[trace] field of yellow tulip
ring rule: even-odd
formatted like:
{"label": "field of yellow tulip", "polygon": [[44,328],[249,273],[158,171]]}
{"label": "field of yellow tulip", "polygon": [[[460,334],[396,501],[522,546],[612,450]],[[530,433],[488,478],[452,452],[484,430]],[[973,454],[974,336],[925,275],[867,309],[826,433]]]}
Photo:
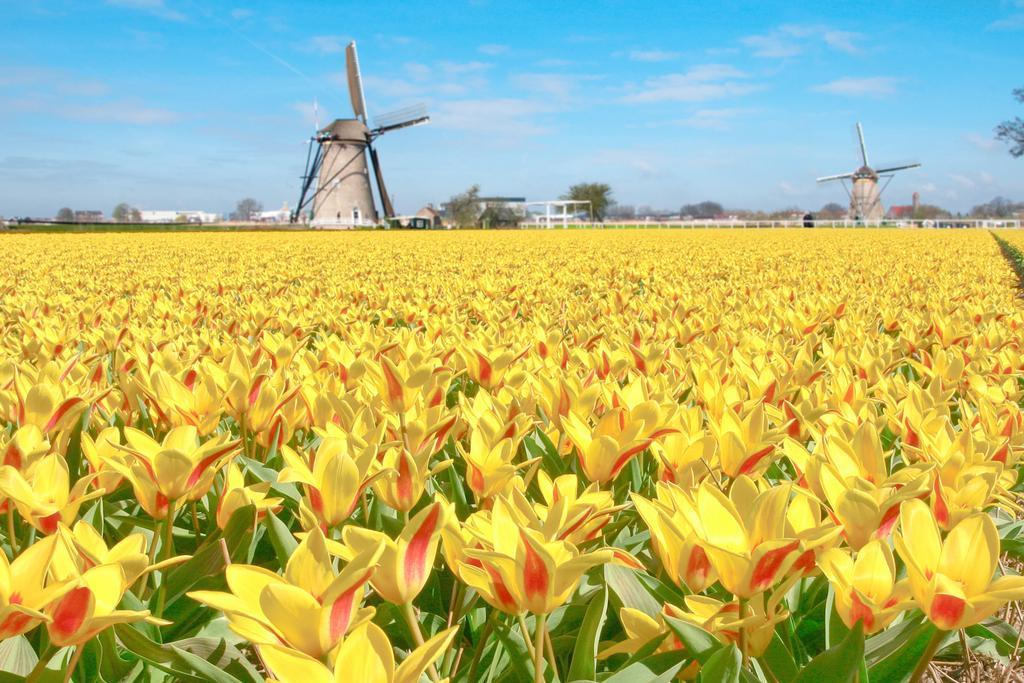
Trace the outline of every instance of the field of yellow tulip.
{"label": "field of yellow tulip", "polygon": [[[8,235],[0,242],[0,654],[0,681],[437,682],[859,681],[872,683],[977,676],[1020,680],[1024,539],[1021,472],[1024,452],[1024,305],[1008,248],[981,230],[578,231]],[[1024,250],[1024,237],[1004,230],[999,237]]]}

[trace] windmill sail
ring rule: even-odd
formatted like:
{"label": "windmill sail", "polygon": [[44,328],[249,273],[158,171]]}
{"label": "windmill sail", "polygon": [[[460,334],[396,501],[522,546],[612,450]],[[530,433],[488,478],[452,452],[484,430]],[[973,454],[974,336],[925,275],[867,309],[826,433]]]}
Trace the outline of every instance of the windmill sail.
{"label": "windmill sail", "polygon": [[352,106],[355,117],[365,123],[367,118],[365,100],[358,60],[355,41],[351,41],[346,49],[346,67],[349,93]]}
{"label": "windmill sail", "polygon": [[371,145],[369,148],[369,154],[380,198],[384,216],[388,218],[394,217],[395,213],[384,183],[383,176],[377,152],[375,148]]}

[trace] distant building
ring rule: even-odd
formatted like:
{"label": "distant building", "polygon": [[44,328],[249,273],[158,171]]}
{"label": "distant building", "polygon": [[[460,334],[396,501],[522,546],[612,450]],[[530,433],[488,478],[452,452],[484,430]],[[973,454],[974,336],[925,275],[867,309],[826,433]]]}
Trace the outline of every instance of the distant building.
{"label": "distant building", "polygon": [[442,217],[440,211],[434,208],[432,204],[428,204],[416,213],[416,217],[427,219],[430,223],[431,227],[442,227]]}
{"label": "distant building", "polygon": [[269,211],[260,211],[254,218],[257,222],[266,223],[286,223],[290,221],[291,216],[291,212],[286,202],[281,209]]}
{"label": "distant building", "polygon": [[912,205],[895,205],[891,206],[888,212],[888,217],[892,219],[902,220],[903,219],[913,219],[918,213],[920,209],[920,196],[918,192],[914,192],[912,196]]}
{"label": "distant building", "polygon": [[219,214],[209,212],[189,210],[140,210],[140,216],[142,223],[183,223],[204,224],[220,222],[222,216]]}
{"label": "distant building", "polygon": [[104,222],[105,220],[103,212],[99,210],[75,210],[74,215],[75,222],[84,223],[95,223]]}

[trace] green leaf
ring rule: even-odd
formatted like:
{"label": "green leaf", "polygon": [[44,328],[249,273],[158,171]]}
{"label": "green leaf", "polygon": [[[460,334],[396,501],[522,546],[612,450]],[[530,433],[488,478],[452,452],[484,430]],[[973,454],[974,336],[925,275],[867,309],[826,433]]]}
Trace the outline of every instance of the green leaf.
{"label": "green leaf", "polygon": [[676,674],[682,667],[682,663],[677,664],[664,671],[659,673],[645,663],[639,662],[630,665],[606,679],[602,683],[670,683],[674,678]]}
{"label": "green leaf", "polygon": [[706,630],[682,620],[665,616],[665,621],[680,639],[690,657],[703,664],[709,660],[718,650],[723,649],[722,643]]}
{"label": "green leaf", "polygon": [[731,644],[727,647],[721,648],[710,657],[700,670],[700,680],[717,683],[739,683],[742,669],[742,656],[735,644]]}
{"label": "green leaf", "polygon": [[661,611],[661,604],[651,596],[651,592],[640,581],[635,570],[630,569],[609,563],[604,566],[604,571],[607,585],[619,599],[623,606],[639,610],[656,620]]}
{"label": "green leaf", "polygon": [[20,635],[3,640],[0,644],[0,671],[26,676],[36,664],[39,658],[29,641],[24,636]]}
{"label": "green leaf", "polygon": [[858,622],[841,642],[812,659],[800,672],[796,679],[796,683],[846,683],[855,681],[863,660],[865,643],[862,623]]}
{"label": "green leaf", "polygon": [[[908,680],[913,670],[925,651],[936,629],[933,624],[922,617],[918,619],[909,619],[896,626],[891,626],[881,633],[869,639],[866,646],[869,675],[872,683],[898,683]],[[955,634],[950,634],[949,638],[955,638]]]}
{"label": "green leaf", "polygon": [[565,473],[567,469],[565,461],[554,445],[543,431],[538,428],[532,434],[532,439],[528,436],[523,442],[530,458],[542,457],[541,463],[544,470],[553,478]]}
{"label": "green leaf", "polygon": [[773,635],[772,640],[765,652],[759,657],[759,661],[769,670],[776,680],[783,681],[793,680],[798,672],[796,663],[792,655],[776,631]]}
{"label": "green leaf", "polygon": [[570,667],[566,678],[569,682],[577,680],[590,680],[596,678],[596,655],[602,629],[605,621],[608,603],[608,597],[607,588],[603,588],[595,592],[589,603],[580,628],[575,634],[576,642]]}
{"label": "green leaf", "polygon": [[210,681],[217,683],[242,683],[239,679],[229,674],[217,666],[202,658],[178,647],[172,645],[171,648],[180,664],[205,677]]}
{"label": "green leaf", "polygon": [[167,576],[167,586],[166,605],[169,606],[198,584],[211,584],[217,587],[223,585],[223,572],[225,568],[225,561],[220,541],[222,537],[226,543],[229,556],[234,560],[247,550],[254,528],[256,515],[254,506],[250,505],[237,509],[230,519],[222,535],[218,533],[211,534],[196,551],[190,560],[169,570]]}
{"label": "green leaf", "polygon": [[279,564],[279,568],[283,570],[288,560],[299,543],[288,528],[273,512],[268,510],[264,522],[270,540],[275,552]]}

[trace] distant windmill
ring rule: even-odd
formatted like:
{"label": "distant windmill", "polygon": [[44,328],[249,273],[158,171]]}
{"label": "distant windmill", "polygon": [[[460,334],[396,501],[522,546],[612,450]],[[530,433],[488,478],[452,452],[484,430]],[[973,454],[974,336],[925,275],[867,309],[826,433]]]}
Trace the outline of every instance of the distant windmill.
{"label": "distant windmill", "polygon": [[[425,107],[419,105],[390,113],[375,119],[373,128],[369,128],[355,41],[347,45],[346,58],[348,89],[355,118],[336,120],[324,128],[317,130],[311,141],[299,199],[291,220],[296,221],[312,205],[312,224],[335,227],[354,227],[377,224],[382,213],[384,219],[394,217],[394,210],[385,186],[377,152],[372,141],[386,132],[429,122]],[[377,211],[368,172],[367,151],[373,172],[381,206],[381,213]]]}
{"label": "distant windmill", "polygon": [[[921,166],[919,162],[877,169],[870,168],[862,126],[858,121],[856,126],[863,166],[853,172],[817,178],[818,183],[836,180],[841,180],[850,200],[849,218],[853,220],[878,221],[884,217],[884,211],[880,199],[882,193],[891,180],[895,172]],[[885,183],[880,189],[878,183],[881,178],[885,178]],[[848,178],[851,182],[852,187],[847,187],[846,182]]]}

